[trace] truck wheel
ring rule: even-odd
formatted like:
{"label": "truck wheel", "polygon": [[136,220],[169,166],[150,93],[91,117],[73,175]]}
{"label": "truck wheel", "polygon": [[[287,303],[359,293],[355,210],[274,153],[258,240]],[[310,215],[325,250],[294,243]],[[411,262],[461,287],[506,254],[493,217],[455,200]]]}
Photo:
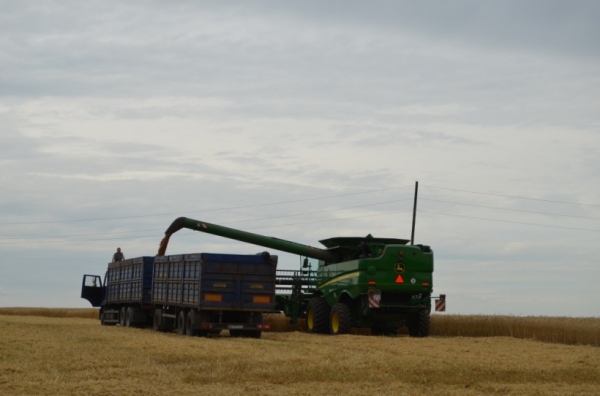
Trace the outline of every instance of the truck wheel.
{"label": "truck wheel", "polygon": [[[242,332],[242,336],[244,337],[253,338],[261,338],[262,330],[247,330]],[[264,320],[262,312],[258,312],[253,314],[252,319],[253,323],[258,324],[263,324]]]}
{"label": "truck wheel", "polygon": [[351,313],[349,308],[347,304],[343,303],[337,303],[333,305],[330,314],[330,321],[329,319],[330,327],[330,334],[334,335],[345,334],[349,334],[351,329]]}
{"label": "truck wheel", "polygon": [[125,327],[133,327],[134,324],[133,319],[133,309],[134,308],[130,307],[126,309],[125,322]]}
{"label": "truck wheel", "polygon": [[329,323],[328,316],[330,310],[327,301],[322,297],[315,297],[308,301],[307,310],[307,318],[306,322],[307,324],[308,332],[315,333],[327,333],[329,329]]}
{"label": "truck wheel", "polygon": [[183,335],[185,334],[186,326],[186,315],[184,310],[183,310],[178,314],[177,321],[177,331],[179,335]]}
{"label": "truck wheel", "polygon": [[163,323],[162,311],[163,310],[159,308],[154,311],[153,320],[153,329],[158,332],[163,332],[165,331],[165,327]]}
{"label": "truck wheel", "polygon": [[126,317],[127,308],[128,307],[124,306],[120,309],[119,319],[119,323],[121,327],[125,327]]}
{"label": "truck wheel", "polygon": [[186,317],[185,331],[187,336],[195,336],[199,335],[199,331],[194,328],[196,324],[198,316],[195,310],[191,309],[188,313]]}
{"label": "truck wheel", "polygon": [[426,337],[429,335],[430,325],[430,316],[429,311],[425,310],[419,311],[410,318],[408,326],[409,332],[410,337]]}

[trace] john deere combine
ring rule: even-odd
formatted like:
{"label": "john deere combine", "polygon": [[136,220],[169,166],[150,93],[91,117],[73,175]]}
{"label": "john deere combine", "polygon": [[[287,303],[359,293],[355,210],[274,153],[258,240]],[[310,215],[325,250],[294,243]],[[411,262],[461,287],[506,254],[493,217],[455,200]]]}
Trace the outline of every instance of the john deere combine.
{"label": "john deere combine", "polygon": [[409,240],[388,238],[376,238],[370,235],[363,237],[342,237],[320,240],[326,250],[276,238],[259,235],[180,216],[166,231],[157,256],[164,256],[171,235],[183,228],[204,232],[302,256],[318,260],[318,269],[312,272],[307,268],[297,271],[277,270],[278,290],[275,309],[282,311],[291,318],[293,323],[299,318],[306,317],[308,332],[338,334],[349,333],[352,327],[369,327],[374,335],[394,335],[400,327],[407,326],[411,337],[428,337],[430,319],[433,264],[433,253],[429,246],[408,244]]}

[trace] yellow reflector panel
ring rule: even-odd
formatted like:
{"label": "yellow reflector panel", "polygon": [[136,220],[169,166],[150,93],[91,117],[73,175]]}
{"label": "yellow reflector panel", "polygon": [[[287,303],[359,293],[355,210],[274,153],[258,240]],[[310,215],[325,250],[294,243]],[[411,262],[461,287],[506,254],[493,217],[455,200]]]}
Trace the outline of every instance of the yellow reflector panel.
{"label": "yellow reflector panel", "polygon": [[270,296],[253,296],[253,303],[267,303],[267,304],[271,302]]}
{"label": "yellow reflector panel", "polygon": [[218,294],[205,294],[204,296],[204,300],[206,301],[221,302],[222,300],[222,295]]}

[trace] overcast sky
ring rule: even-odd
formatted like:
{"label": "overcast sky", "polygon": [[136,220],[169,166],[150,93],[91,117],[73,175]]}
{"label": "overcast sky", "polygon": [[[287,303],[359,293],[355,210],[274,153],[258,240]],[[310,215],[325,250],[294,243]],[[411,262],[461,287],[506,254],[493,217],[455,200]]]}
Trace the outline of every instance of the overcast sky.
{"label": "overcast sky", "polygon": [[[155,254],[165,228],[180,215],[317,246],[319,240],[337,236],[377,236],[409,239],[414,181],[420,181],[416,242],[431,245],[435,253],[434,294],[447,293],[449,313],[573,316],[600,316],[600,181],[600,3],[593,1],[463,1],[417,2],[375,1],[137,2],[20,2],[0,2],[0,291],[0,306],[87,307],[89,303],[79,298],[82,274],[103,274],[117,245],[130,257]],[[172,237],[168,253],[217,252],[256,253],[264,248],[183,230]],[[280,268],[295,269],[300,258],[280,253]]]}

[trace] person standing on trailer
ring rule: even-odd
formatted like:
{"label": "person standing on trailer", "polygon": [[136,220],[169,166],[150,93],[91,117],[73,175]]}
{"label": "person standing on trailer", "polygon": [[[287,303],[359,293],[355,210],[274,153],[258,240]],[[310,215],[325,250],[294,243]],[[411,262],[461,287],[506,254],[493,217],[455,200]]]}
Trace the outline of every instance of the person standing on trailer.
{"label": "person standing on trailer", "polygon": [[121,251],[121,249],[122,248],[118,247],[116,252],[113,255],[112,262],[116,262],[124,260],[124,255]]}

